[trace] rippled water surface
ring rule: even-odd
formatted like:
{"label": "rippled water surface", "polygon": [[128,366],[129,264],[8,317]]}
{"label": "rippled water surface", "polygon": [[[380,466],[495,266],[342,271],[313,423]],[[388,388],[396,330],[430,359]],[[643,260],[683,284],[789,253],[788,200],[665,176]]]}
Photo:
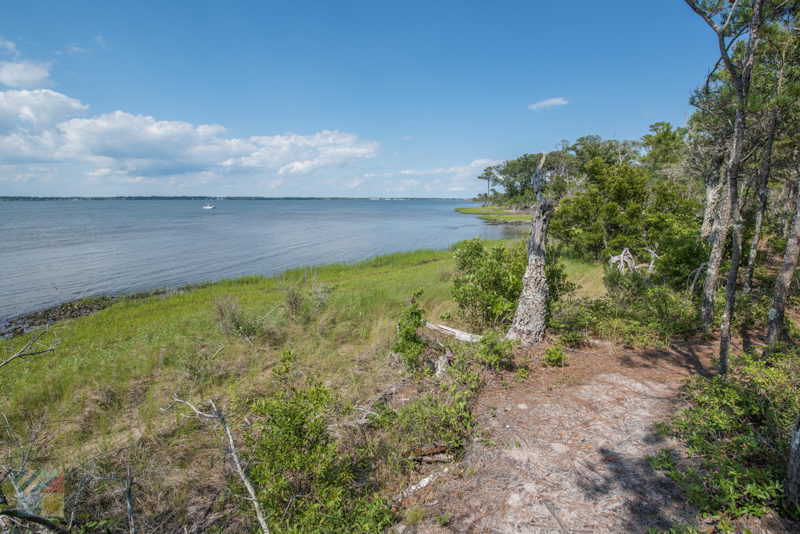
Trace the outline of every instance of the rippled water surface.
{"label": "rippled water surface", "polygon": [[88,296],[175,286],[252,274],[274,274],[292,267],[338,262],[351,262],[381,254],[425,248],[444,248],[460,240],[477,236],[494,239],[517,233],[508,227],[487,225],[475,217],[454,212],[455,207],[469,205],[465,202],[426,200],[217,200],[215,210],[202,210],[203,201],[184,200],[0,201],[0,321],[61,302]]}

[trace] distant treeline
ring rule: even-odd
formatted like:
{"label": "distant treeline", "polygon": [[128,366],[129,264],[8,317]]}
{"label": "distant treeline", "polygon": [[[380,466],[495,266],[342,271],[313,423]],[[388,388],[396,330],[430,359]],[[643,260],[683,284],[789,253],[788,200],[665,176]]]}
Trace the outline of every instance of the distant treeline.
{"label": "distant treeline", "polygon": [[81,197],[77,196],[57,197],[15,196],[0,196],[0,201],[43,201],[66,200],[439,200],[441,201],[468,200],[463,198],[376,198],[356,197],[271,197],[249,196],[227,196],[223,197],[213,196],[123,196],[101,197]]}

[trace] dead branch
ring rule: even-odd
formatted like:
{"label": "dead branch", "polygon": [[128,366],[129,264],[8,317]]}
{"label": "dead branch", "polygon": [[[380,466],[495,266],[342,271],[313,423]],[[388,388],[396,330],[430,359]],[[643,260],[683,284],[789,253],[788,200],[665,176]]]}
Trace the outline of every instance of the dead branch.
{"label": "dead branch", "polygon": [[212,400],[209,401],[214,413],[202,412],[189,402],[181,399],[173,394],[173,401],[184,404],[190,408],[199,418],[210,420],[216,420],[223,428],[226,434],[228,441],[228,447],[237,473],[248,493],[263,534],[269,534],[269,529],[257,498],[256,492],[243,469],[239,457],[233,436],[227,423],[225,415],[222,410],[218,408]]}
{"label": "dead branch", "polygon": [[0,368],[6,366],[19,359],[22,360],[46,354],[55,351],[58,339],[58,335],[51,340],[49,345],[39,348],[40,341],[44,335],[50,332],[49,326],[45,326],[28,340],[23,346],[0,363]]}
{"label": "dead branch", "polygon": [[13,518],[40,525],[54,532],[61,534],[69,534],[67,530],[46,518],[23,510],[8,508],[0,508],[0,516],[4,515]]}
{"label": "dead branch", "polygon": [[426,322],[425,327],[436,332],[444,334],[462,341],[474,343],[479,342],[482,338],[482,336],[462,331],[442,325]]}
{"label": "dead branch", "polygon": [[393,505],[398,503],[420,490],[428,486],[437,478],[450,470],[450,465],[441,470],[433,473],[427,476],[418,482],[410,486],[389,501],[389,503]]}

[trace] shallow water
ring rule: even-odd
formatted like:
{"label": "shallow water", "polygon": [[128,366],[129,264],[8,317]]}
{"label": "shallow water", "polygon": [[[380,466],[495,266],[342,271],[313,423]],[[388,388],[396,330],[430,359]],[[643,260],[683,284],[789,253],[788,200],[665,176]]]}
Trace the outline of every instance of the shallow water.
{"label": "shallow water", "polygon": [[448,200],[216,200],[214,210],[202,210],[203,200],[77,200],[0,202],[0,322],[47,306],[89,296],[176,286],[253,274],[271,275],[294,267],[340,262],[351,262],[382,254],[426,248],[444,248],[458,241],[477,236],[490,239],[518,236],[517,228],[487,224],[473,216],[456,213],[453,208],[470,204]]}

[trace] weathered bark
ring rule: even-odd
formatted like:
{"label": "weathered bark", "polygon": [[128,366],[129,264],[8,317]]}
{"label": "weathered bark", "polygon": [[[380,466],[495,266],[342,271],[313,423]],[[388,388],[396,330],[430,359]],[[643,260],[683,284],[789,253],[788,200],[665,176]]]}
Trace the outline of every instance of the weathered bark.
{"label": "weathered bark", "polygon": [[736,287],[739,267],[741,259],[742,229],[742,224],[738,212],[736,208],[736,220],[732,227],[732,250],[731,265],[726,282],[726,304],[721,323],[719,356],[718,361],[718,372],[723,375],[727,373],[728,367],[728,359],[731,337],[731,322],[734,310],[736,293]]}
{"label": "weathered bark", "polygon": [[798,258],[800,251],[800,194],[795,193],[795,211],[783,263],[775,282],[772,305],[769,311],[766,341],[767,350],[773,345],[780,340],[783,328],[786,301],[790,285],[797,266]]}
{"label": "weathered bark", "polygon": [[523,288],[517,308],[507,337],[511,339],[519,339],[525,344],[533,344],[542,340],[545,335],[547,306],[548,288],[545,270],[545,245],[550,218],[553,208],[549,201],[539,202],[534,206],[531,225],[531,233],[528,245],[528,263],[523,280]]}
{"label": "weathered bark", "polygon": [[787,471],[784,484],[784,496],[787,504],[790,509],[794,506],[800,506],[800,415],[799,415],[792,432],[790,446],[790,451],[787,466]]}
{"label": "weathered bark", "polygon": [[700,325],[708,334],[713,326],[715,301],[719,272],[724,253],[729,224],[729,212],[727,199],[729,195],[725,188],[717,192],[724,198],[724,203],[716,199],[711,206],[719,206],[713,210],[717,213],[711,218],[709,233],[707,238],[710,248],[706,269],[706,276],[703,287],[703,295],[700,313]]}

